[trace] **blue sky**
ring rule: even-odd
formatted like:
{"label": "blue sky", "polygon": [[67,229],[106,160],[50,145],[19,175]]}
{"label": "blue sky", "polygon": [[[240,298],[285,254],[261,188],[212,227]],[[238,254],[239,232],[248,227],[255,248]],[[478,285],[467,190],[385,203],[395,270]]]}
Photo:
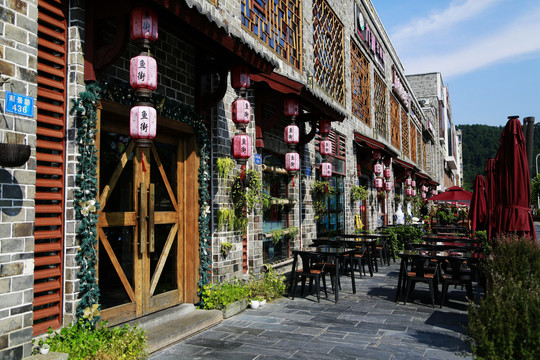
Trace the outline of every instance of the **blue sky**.
{"label": "blue sky", "polygon": [[528,116],[535,116],[535,123],[540,122],[540,0],[371,0],[405,69],[405,74],[440,72],[449,90],[454,124],[484,124],[496,126],[505,126],[508,115],[519,115],[521,120]]}

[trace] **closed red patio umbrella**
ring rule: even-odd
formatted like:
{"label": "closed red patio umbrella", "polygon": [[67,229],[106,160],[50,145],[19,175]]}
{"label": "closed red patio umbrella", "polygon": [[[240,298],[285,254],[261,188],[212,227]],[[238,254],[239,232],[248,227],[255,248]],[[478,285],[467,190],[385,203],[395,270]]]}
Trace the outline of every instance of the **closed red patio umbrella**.
{"label": "closed red patio umbrella", "polygon": [[515,233],[536,239],[535,231],[530,202],[530,193],[531,185],[526,150],[525,139],[520,121],[517,117],[510,117],[502,133],[499,148],[495,159],[496,163],[495,172],[495,205],[493,218],[495,235]]}
{"label": "closed red patio umbrella", "polygon": [[469,210],[469,215],[468,217],[471,222],[471,230],[473,233],[477,230],[485,230],[487,223],[487,210],[485,188],[485,183],[483,175],[477,175],[474,180],[473,185],[473,192]]}
{"label": "closed red patio umbrella", "polygon": [[485,170],[485,191],[486,195],[487,215],[487,230],[488,232],[487,237],[490,241],[494,226],[493,221],[493,210],[495,206],[495,182],[494,178],[495,170],[495,159],[489,159],[486,165]]}

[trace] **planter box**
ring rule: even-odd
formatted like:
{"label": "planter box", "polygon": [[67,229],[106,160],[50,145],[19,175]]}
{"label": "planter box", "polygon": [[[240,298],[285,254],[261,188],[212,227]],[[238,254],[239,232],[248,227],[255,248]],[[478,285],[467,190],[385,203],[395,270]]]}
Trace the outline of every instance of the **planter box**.
{"label": "planter box", "polygon": [[223,318],[225,319],[233,316],[244,311],[247,307],[248,306],[248,302],[246,299],[242,299],[232,303],[228,305],[223,309],[222,308]]}

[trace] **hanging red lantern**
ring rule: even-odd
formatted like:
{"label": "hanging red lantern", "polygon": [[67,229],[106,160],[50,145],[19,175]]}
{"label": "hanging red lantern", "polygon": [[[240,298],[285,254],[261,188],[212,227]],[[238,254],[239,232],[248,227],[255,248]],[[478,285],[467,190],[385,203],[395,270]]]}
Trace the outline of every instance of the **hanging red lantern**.
{"label": "hanging red lantern", "polygon": [[392,177],[392,172],[391,168],[385,168],[384,171],[384,177],[388,179]]}
{"label": "hanging red lantern", "polygon": [[376,178],[375,178],[374,182],[374,186],[376,189],[380,189],[383,188],[383,179],[378,177]]}
{"label": "hanging red lantern", "polygon": [[373,167],[373,171],[376,176],[377,176],[381,175],[383,171],[383,167],[382,164],[378,163],[375,163]]}
{"label": "hanging red lantern", "polygon": [[237,159],[247,159],[251,157],[252,153],[252,141],[250,136],[246,134],[238,134],[233,137],[233,157]]}
{"label": "hanging red lantern", "polygon": [[409,178],[408,177],[405,181],[406,186],[411,186],[412,184],[412,179]]}
{"label": "hanging red lantern", "polygon": [[416,181],[414,180],[411,181],[411,186],[414,188],[416,188]]}
{"label": "hanging red lantern", "polygon": [[231,106],[232,120],[235,124],[247,124],[250,122],[251,114],[251,107],[249,101],[243,98],[239,98],[233,102]]}
{"label": "hanging red lantern", "polygon": [[300,167],[300,157],[298,153],[287,153],[285,156],[285,169],[288,171],[299,171]]}
{"label": "hanging red lantern", "polygon": [[332,155],[332,142],[327,140],[321,140],[319,144],[319,151],[321,155]]}
{"label": "hanging red lantern", "polygon": [[247,66],[240,65],[238,66],[234,66],[231,70],[231,84],[234,89],[238,90],[243,88],[246,89],[250,87],[250,74],[249,70]]}
{"label": "hanging red lantern", "polygon": [[414,187],[412,190],[412,196],[416,196],[416,190]]}
{"label": "hanging red lantern", "polygon": [[286,144],[298,144],[299,142],[299,127],[293,124],[285,127],[284,134],[284,139]]}
{"label": "hanging red lantern", "polygon": [[332,164],[327,162],[324,162],[319,165],[319,172],[321,177],[331,177],[332,175]]}
{"label": "hanging red lantern", "polygon": [[393,183],[389,181],[385,181],[384,183],[384,187],[385,191],[389,192],[390,191],[391,191],[393,187]]}
{"label": "hanging red lantern", "polygon": [[422,188],[422,192],[427,192],[428,190],[427,186],[423,185],[422,184],[421,190]]}
{"label": "hanging red lantern", "polygon": [[157,40],[158,36],[158,18],[155,12],[149,8],[141,7],[137,7],[132,10],[131,15],[131,40],[147,39],[153,41]]}
{"label": "hanging red lantern", "polygon": [[136,56],[130,59],[130,84],[133,89],[144,89],[155,90],[157,87],[157,64],[155,59],[150,56]]}
{"label": "hanging red lantern", "polygon": [[422,192],[421,197],[423,198],[421,199],[426,199],[426,193]]}
{"label": "hanging red lantern", "polygon": [[372,155],[373,159],[377,160],[377,161],[381,159],[382,157],[382,155],[380,151],[378,150],[373,150]]}
{"label": "hanging red lantern", "polygon": [[407,188],[406,191],[406,195],[411,196],[412,196],[412,192],[413,193],[411,188]]}
{"label": "hanging red lantern", "polygon": [[130,111],[130,136],[135,139],[152,139],[156,136],[157,118],[156,110],[150,106],[133,106]]}
{"label": "hanging red lantern", "polygon": [[437,195],[438,191],[437,193],[437,190],[433,189],[435,190],[432,190],[432,195]]}
{"label": "hanging red lantern", "polygon": [[290,98],[288,98],[284,100],[284,112],[285,116],[298,116],[299,114],[299,101],[296,99]]}
{"label": "hanging red lantern", "polygon": [[331,122],[329,119],[325,118],[324,118],[319,121],[319,132],[322,134],[326,134],[330,133],[331,129]]}

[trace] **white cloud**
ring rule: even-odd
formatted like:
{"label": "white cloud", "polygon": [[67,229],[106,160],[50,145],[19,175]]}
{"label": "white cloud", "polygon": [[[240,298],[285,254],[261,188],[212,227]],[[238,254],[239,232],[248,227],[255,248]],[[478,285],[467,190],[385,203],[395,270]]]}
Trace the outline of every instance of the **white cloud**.
{"label": "white cloud", "polygon": [[450,27],[455,25],[467,19],[471,18],[484,11],[489,7],[501,0],[468,0],[460,4],[454,0],[449,7],[442,11],[435,12],[424,18],[415,19],[392,34],[392,41],[399,42],[409,40],[414,37],[425,35],[435,31],[446,30]]}
{"label": "white cloud", "polygon": [[534,53],[540,53],[540,8],[530,12],[526,15],[500,27],[498,32],[483,38],[473,39],[464,47],[443,53],[435,54],[423,57],[401,57],[406,73],[422,73],[434,71],[441,72],[445,78],[470,72],[498,62],[511,60],[518,57]]}

